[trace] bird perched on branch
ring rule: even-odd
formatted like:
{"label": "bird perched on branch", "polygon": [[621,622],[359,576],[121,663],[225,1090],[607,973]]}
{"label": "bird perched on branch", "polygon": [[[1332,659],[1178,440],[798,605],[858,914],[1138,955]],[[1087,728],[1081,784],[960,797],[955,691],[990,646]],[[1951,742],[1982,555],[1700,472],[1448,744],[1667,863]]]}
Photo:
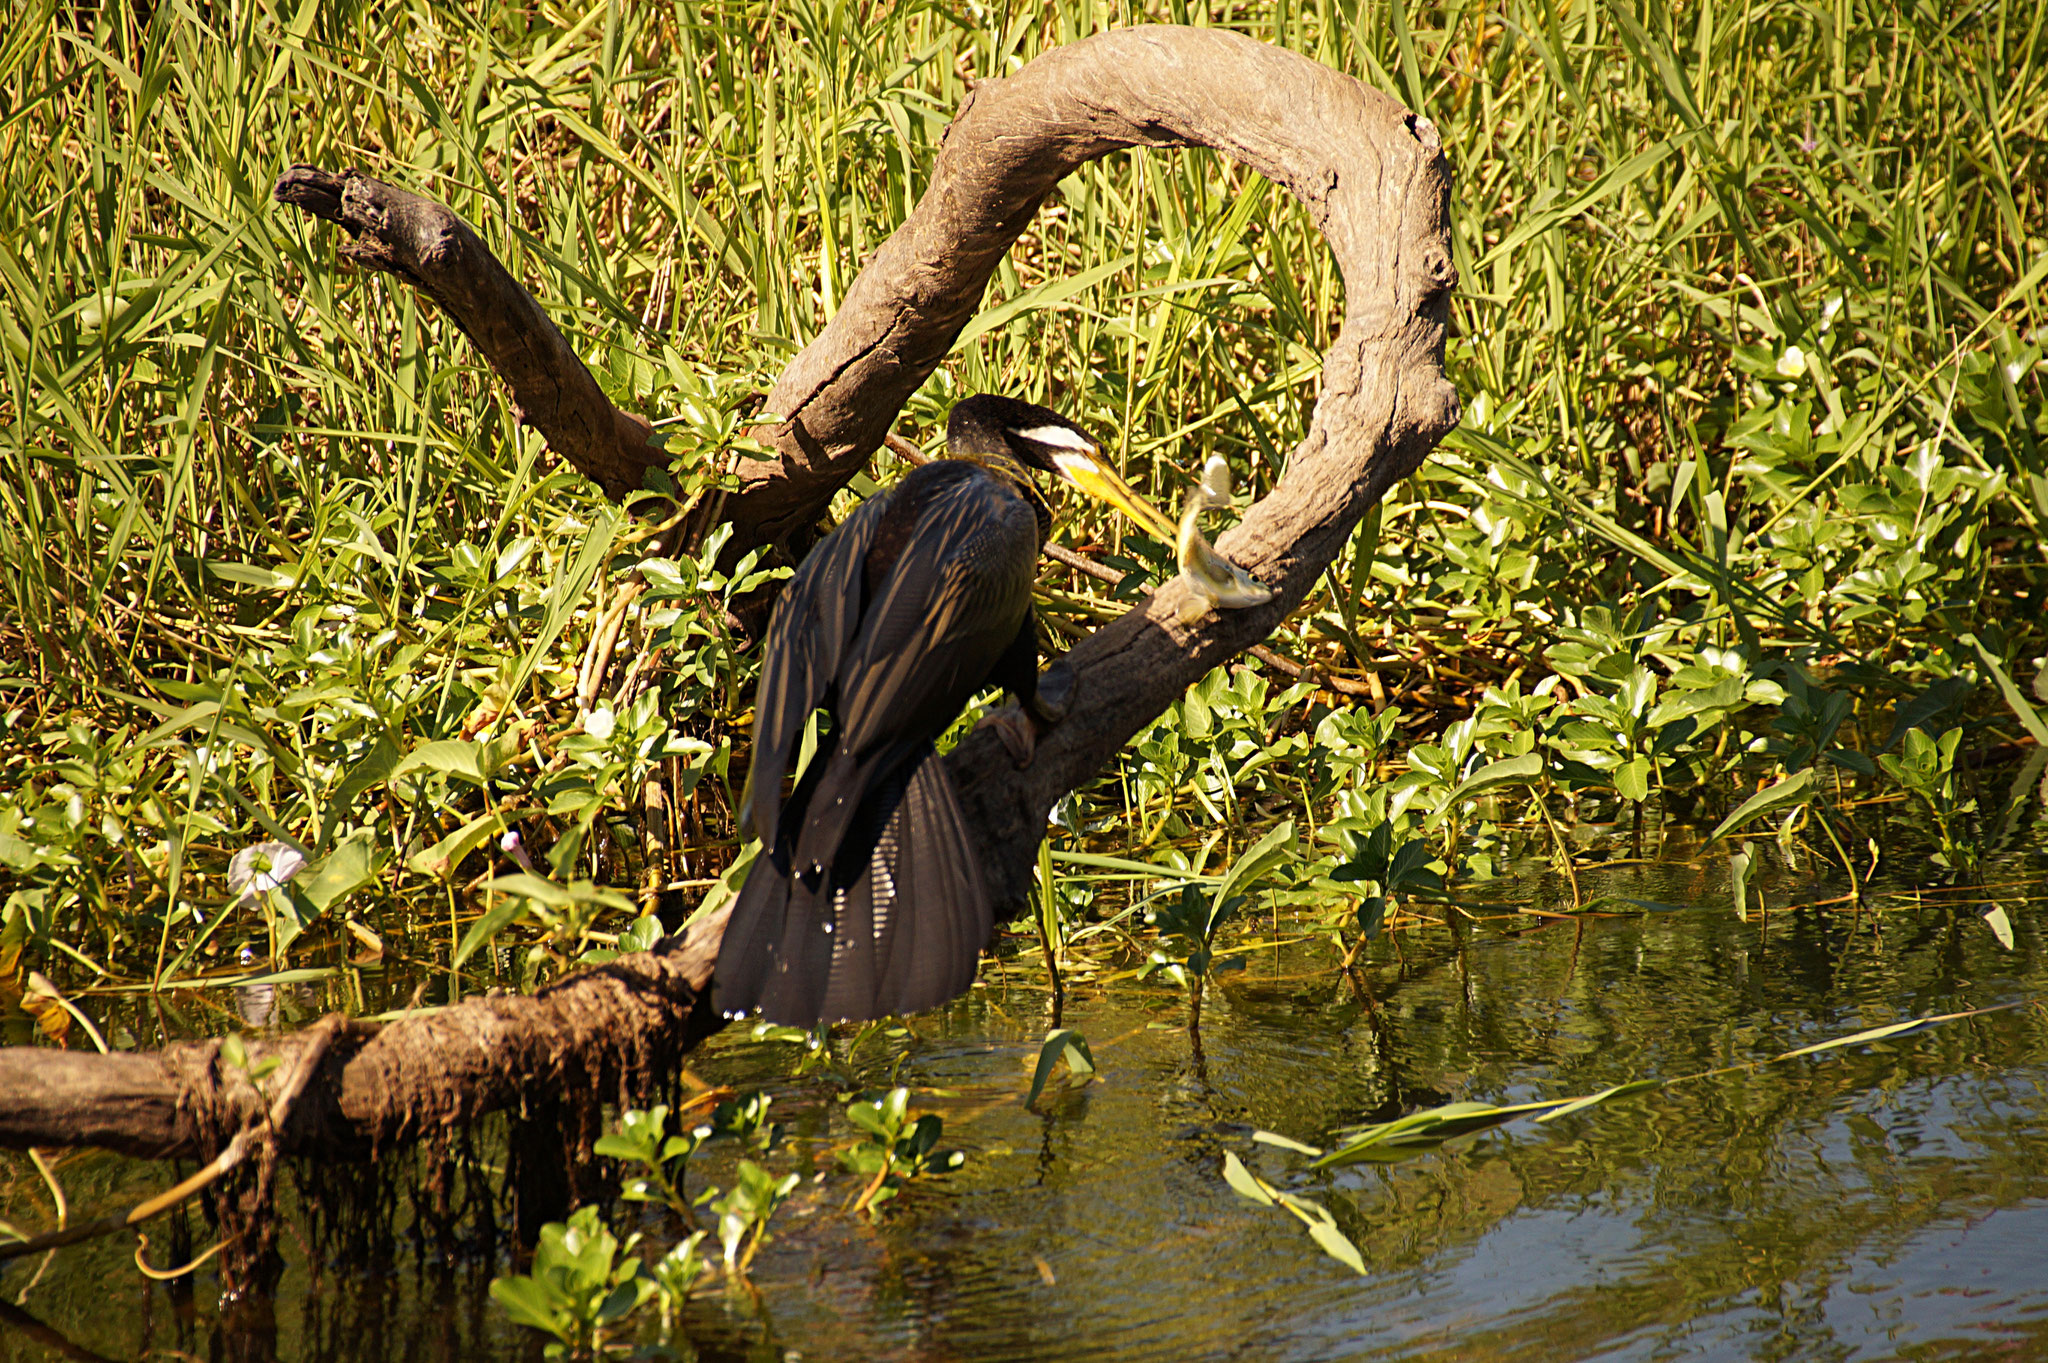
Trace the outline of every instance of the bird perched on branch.
{"label": "bird perched on branch", "polygon": [[[800,1026],[922,1011],[968,989],[993,926],[993,908],[953,786],[933,746],[975,693],[995,684],[1017,697],[1021,711],[1002,714],[999,731],[1021,766],[1028,760],[1034,723],[1053,723],[1064,711],[1072,673],[1039,674],[1031,592],[1052,512],[1033,481],[1033,470],[1054,474],[1120,509],[1171,543],[1177,528],[1099,461],[1097,445],[1081,428],[1049,409],[998,395],[976,395],[955,404],[947,425],[948,457],[916,468],[891,490],[868,499],[807,556],[782,595],[771,622],[757,701],[752,766],[740,823],[764,844],[732,911],[715,971],[717,1008],[731,1017],[757,1009],[771,1021]],[[781,794],[809,716],[822,706],[831,724],[787,801]]]}

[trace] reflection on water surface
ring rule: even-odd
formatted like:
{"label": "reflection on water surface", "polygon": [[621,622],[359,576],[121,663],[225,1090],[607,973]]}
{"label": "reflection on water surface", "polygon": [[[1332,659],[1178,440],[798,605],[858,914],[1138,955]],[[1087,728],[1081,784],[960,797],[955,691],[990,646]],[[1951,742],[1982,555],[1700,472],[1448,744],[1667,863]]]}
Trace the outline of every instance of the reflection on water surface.
{"label": "reflection on water surface", "polygon": [[[2048,1015],[2037,1007],[1985,1015],[1894,1041],[1676,1086],[1540,1126],[1524,1121],[1406,1161],[1304,1177],[1301,1159],[1249,1140],[1259,1127],[1322,1145],[1336,1128],[1453,1100],[1518,1101],[1586,1094],[1632,1079],[1687,1074],[1907,1018],[2048,995],[2041,937],[2020,890],[2003,898],[2018,935],[2003,951],[1974,909],[1775,910],[1765,925],[1735,920],[1719,887],[1685,866],[1607,871],[1598,892],[1711,907],[1586,921],[1474,916],[1375,945],[1355,991],[1321,941],[1261,951],[1211,992],[1196,1050],[1179,994],[1131,982],[1077,994],[1064,1019],[1092,1039],[1104,1082],[1044,1098],[1036,1115],[1019,1102],[1046,1022],[1034,973],[993,968],[971,999],[894,1035],[871,1035],[836,1068],[790,1079],[793,1048],[732,1031],[714,1040],[694,1066],[706,1080],[771,1090],[786,1139],[777,1167],[833,1168],[829,1144],[849,1138],[836,1096],[850,1087],[911,1083],[970,1159],[956,1175],[907,1190],[877,1227],[842,1215],[854,1192],[837,1172],[798,1193],[754,1268],[759,1300],[713,1292],[692,1305],[687,1328],[703,1358],[848,1359],[2023,1358],[2048,1354]],[[480,1265],[443,1279],[408,1262],[387,1276],[293,1269],[274,1319],[276,1350],[295,1358],[453,1358],[538,1352],[490,1307]],[[121,1246],[105,1242],[0,1276],[0,1294],[107,1358],[169,1348],[210,1357],[257,1339],[138,1281]],[[1236,1197],[1219,1176],[1228,1149],[1269,1180],[1328,1205],[1366,1258],[1365,1279],[1324,1256],[1289,1218]],[[162,1171],[96,1157],[72,1163],[78,1200],[160,1185]],[[0,1186],[0,1218],[42,1224],[39,1184],[11,1166]],[[59,1356],[0,1324],[0,1360]],[[1798,883],[1764,881],[1767,904],[1822,897]],[[692,1173],[692,1186],[725,1181],[727,1153]]]}

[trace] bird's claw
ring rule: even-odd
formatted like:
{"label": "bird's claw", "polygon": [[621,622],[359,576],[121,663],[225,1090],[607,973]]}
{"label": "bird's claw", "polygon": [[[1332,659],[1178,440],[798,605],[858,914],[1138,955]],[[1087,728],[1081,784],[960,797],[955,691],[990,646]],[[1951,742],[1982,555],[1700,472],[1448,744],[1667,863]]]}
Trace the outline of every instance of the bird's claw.
{"label": "bird's claw", "polygon": [[975,725],[976,729],[987,728],[994,731],[1008,752],[1015,767],[1021,770],[1029,766],[1035,752],[1036,730],[1022,707],[1013,704],[1001,707],[986,714]]}

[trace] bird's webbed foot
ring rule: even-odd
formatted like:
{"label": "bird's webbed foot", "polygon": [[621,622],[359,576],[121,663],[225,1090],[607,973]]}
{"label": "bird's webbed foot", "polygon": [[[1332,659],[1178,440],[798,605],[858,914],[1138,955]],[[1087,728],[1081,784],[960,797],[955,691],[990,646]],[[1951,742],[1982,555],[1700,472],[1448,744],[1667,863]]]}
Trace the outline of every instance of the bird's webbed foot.
{"label": "bird's webbed foot", "polygon": [[1033,759],[1038,734],[1059,724],[1070,713],[1078,682],[1077,674],[1065,658],[1054,661],[1043,673],[1023,673],[1031,682],[1014,703],[990,711],[975,727],[994,729],[1019,770],[1028,767]]}

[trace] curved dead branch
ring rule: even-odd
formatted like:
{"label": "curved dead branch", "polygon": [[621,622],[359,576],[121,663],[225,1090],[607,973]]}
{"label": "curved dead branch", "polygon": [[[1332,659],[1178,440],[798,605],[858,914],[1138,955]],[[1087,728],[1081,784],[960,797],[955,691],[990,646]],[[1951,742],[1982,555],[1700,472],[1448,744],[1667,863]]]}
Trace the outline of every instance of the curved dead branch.
{"label": "curved dead branch", "polygon": [[1126,146],[1213,146],[1302,198],[1329,241],[1346,282],[1346,319],[1324,362],[1323,391],[1311,426],[1275,488],[1220,540],[1219,549],[1277,590],[1269,605],[1176,623],[1186,591],[1177,581],[1079,645],[1069,657],[1081,680],[1070,716],[1040,742],[1030,768],[1019,774],[990,733],[971,734],[948,758],[1005,900],[1021,905],[1052,802],[1092,777],[1134,733],[1208,670],[1258,643],[1303,600],[1368,508],[1420,462],[1457,420],[1458,402],[1441,369],[1450,293],[1456,281],[1448,237],[1449,172],[1434,128],[1358,82],[1297,55],[1219,30],[1141,28],[1102,35],[1047,54],[1009,78],[980,85],[949,133],[924,200],[856,282],[830,326],[788,369],[768,404],[789,417],[781,469],[740,495],[733,518],[766,530],[804,516],[865,458],[888,418],[946,353],[999,259],[1058,180],[1085,161]]}
{"label": "curved dead branch", "polygon": [[[1331,245],[1347,285],[1346,326],[1326,356],[1324,406],[1294,462],[1332,438],[1360,463],[1377,463],[1372,446],[1413,466],[1456,421],[1457,403],[1440,367],[1449,293],[1455,282],[1446,217],[1449,173],[1435,129],[1386,96],[1303,56],[1224,30],[1147,26],[1105,33],[1044,54],[1010,77],[978,82],[946,136],[928,188],[915,210],[859,274],[825,331],[790,364],[769,396],[767,409],[786,419],[768,431],[782,459],[743,470],[744,488],[726,510],[740,540],[761,544],[810,524],[881,443],[902,404],[943,360],[978,306],[996,266],[1061,179],[1090,161],[1129,147],[1210,147],[1287,188],[1306,204]],[[1296,527],[1268,513],[1265,540]]]}
{"label": "curved dead branch", "polygon": [[549,447],[598,484],[615,501],[641,488],[649,468],[665,467],[668,455],[650,443],[652,424],[613,405],[562,334],[533,298],[508,272],[470,226],[444,205],[383,183],[355,168],[338,174],[307,165],[294,165],[276,180],[274,198],[344,228],[352,237],[340,254],[366,268],[391,273],[433,298],[474,344],[509,390],[520,422],[540,430]]}

